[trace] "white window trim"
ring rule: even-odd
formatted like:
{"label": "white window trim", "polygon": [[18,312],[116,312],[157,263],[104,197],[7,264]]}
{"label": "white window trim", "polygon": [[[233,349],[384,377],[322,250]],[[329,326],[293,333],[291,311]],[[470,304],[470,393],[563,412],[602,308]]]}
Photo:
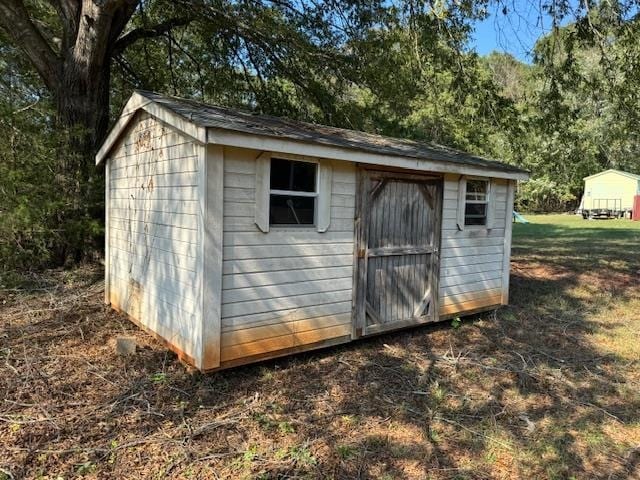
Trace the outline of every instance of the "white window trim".
{"label": "white window trim", "polygon": [[[264,152],[256,160],[256,190],[255,223],[262,232],[267,233],[272,229],[278,230],[299,229],[314,229],[321,233],[326,232],[330,225],[330,213],[332,174],[332,166],[330,161],[311,157],[270,152]],[[270,187],[270,170],[272,157],[288,160],[317,164],[315,192],[306,192],[272,189]],[[283,224],[271,225],[269,221],[270,198],[271,194],[288,195],[303,197],[315,197],[314,224],[297,225],[293,224],[289,225]]]}
{"label": "white window trim", "polygon": [[[494,199],[494,183],[492,178],[475,176],[461,176],[458,183],[458,197],[457,226],[460,231],[468,230],[488,230],[493,229],[495,204]],[[486,220],[484,225],[465,225],[465,212],[467,203],[480,204],[486,204]],[[467,200],[467,180],[479,180],[487,182],[487,192],[485,201],[473,200]]]}

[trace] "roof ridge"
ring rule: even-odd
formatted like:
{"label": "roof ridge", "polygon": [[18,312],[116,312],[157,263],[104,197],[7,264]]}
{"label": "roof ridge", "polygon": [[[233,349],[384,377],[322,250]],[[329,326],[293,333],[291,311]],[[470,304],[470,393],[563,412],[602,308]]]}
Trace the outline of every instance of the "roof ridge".
{"label": "roof ridge", "polygon": [[628,172],[622,170],[611,168],[604,170],[594,174],[584,177],[583,180],[584,180],[598,176],[599,176],[608,172],[613,172],[639,180],[640,180],[640,175],[634,173]]}
{"label": "roof ridge", "polygon": [[279,136],[296,140],[309,141],[400,156],[472,164],[488,168],[493,167],[508,171],[528,173],[525,169],[493,159],[466,152],[452,147],[429,141],[395,137],[369,132],[356,130],[258,113],[247,110],[214,105],[198,100],[163,94],[147,90],[137,89],[137,93],[152,101],[157,102],[175,113],[200,126],[210,128],[218,128],[272,136]]}

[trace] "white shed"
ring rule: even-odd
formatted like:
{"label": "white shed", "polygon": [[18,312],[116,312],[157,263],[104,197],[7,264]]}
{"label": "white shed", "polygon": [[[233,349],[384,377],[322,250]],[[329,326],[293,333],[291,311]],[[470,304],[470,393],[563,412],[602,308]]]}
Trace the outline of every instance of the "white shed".
{"label": "white shed", "polygon": [[350,341],[383,332],[490,309],[508,302],[512,209],[516,181],[529,177],[522,169],[438,146],[236,111],[143,91],[134,93],[95,159],[106,166],[106,208],[105,301],[166,342],[181,358],[205,372]]}

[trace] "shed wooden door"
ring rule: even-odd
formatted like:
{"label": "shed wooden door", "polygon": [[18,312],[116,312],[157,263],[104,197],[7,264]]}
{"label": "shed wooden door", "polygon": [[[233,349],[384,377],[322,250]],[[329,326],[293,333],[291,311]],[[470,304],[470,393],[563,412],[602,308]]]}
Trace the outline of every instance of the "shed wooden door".
{"label": "shed wooden door", "polygon": [[442,179],[436,177],[361,170],[359,184],[359,207],[357,239],[357,262],[354,336],[361,336],[437,320],[438,306],[439,249],[441,232]]}

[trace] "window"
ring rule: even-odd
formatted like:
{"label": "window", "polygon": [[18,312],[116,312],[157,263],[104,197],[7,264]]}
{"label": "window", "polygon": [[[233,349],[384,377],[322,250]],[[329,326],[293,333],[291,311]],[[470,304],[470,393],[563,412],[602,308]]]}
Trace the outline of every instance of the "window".
{"label": "window", "polygon": [[269,211],[269,225],[315,225],[317,193],[317,163],[287,160],[278,158],[272,158],[270,172]]}
{"label": "window", "polygon": [[482,226],[487,225],[488,203],[489,191],[489,182],[485,180],[467,179],[466,184],[465,209],[464,222],[465,226]]}

